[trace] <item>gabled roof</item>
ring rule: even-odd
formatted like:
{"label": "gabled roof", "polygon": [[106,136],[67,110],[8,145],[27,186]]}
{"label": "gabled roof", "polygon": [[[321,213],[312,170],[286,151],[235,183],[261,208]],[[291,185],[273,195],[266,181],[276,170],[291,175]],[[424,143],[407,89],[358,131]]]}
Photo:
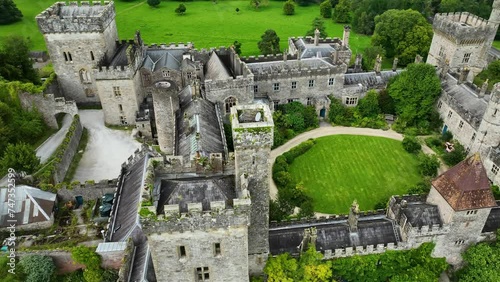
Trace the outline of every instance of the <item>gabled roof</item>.
{"label": "gabled roof", "polygon": [[206,65],[206,74],[205,79],[210,80],[222,80],[231,79],[232,77],[227,69],[224,64],[216,53],[217,52],[212,52],[212,53],[209,60]]}
{"label": "gabled roof", "polygon": [[[14,202],[9,203],[8,189],[4,188],[0,190],[0,227],[9,226],[10,220],[15,220],[17,225],[29,224],[31,223],[47,221],[51,219],[52,212],[56,198],[56,194],[40,190],[41,189],[23,185],[16,185],[14,194],[15,192]],[[9,209],[14,209],[14,217],[9,217]]]}
{"label": "gabled roof", "polygon": [[466,159],[439,176],[431,182],[433,186],[451,206],[456,211],[493,207],[496,205],[485,169],[478,154],[476,154]]}

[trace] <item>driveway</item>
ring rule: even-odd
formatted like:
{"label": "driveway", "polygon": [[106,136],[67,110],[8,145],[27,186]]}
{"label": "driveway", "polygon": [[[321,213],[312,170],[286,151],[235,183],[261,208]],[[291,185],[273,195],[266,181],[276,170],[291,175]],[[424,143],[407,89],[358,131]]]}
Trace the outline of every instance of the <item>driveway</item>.
{"label": "driveway", "polygon": [[121,164],[127,160],[129,156],[133,154],[135,150],[139,148],[141,144],[133,139],[131,131],[119,130],[115,130],[108,128],[104,125],[104,116],[102,110],[80,110],[79,113],[82,125],[87,128],[89,134],[89,138],[86,149],[75,173],[73,180],[84,182],[88,180],[101,181],[99,180],[118,178],[121,167]]}

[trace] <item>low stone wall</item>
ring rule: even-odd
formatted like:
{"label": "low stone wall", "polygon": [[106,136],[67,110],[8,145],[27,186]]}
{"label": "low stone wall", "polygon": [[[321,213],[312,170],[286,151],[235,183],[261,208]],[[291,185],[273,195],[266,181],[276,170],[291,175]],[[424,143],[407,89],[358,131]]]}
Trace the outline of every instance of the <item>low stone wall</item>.
{"label": "low stone wall", "polygon": [[83,126],[82,126],[78,115],[75,115],[73,122],[70,127],[68,132],[65,137],[62,143],[56,152],[56,161],[60,161],[55,165],[55,169],[53,177],[55,183],[59,183],[63,181],[74,157],[77,152],[79,144],[83,131]]}
{"label": "low stone wall", "polygon": [[63,98],[55,98],[53,94],[40,94],[20,93],[19,97],[21,104],[24,109],[31,110],[35,108],[41,113],[44,120],[47,125],[52,128],[59,128],[56,120],[55,115],[59,113],[66,113],[75,116],[78,112],[77,104],[73,101],[67,101]]}
{"label": "low stone wall", "polygon": [[56,272],[59,274],[63,274],[73,272],[77,270],[85,267],[85,265],[74,262],[71,256],[71,252],[67,251],[55,250],[45,250],[41,251],[17,252],[16,255],[21,258],[28,255],[39,255],[48,256],[52,258],[56,267]]}
{"label": "low stone wall", "polygon": [[82,196],[85,201],[92,200],[99,198],[103,196],[107,193],[115,193],[118,181],[118,179],[113,179],[111,180],[103,180],[95,184],[85,183],[86,184],[71,185],[71,187],[67,187],[70,185],[64,185],[59,189],[57,191],[58,199],[64,202],[74,200],[76,196]]}

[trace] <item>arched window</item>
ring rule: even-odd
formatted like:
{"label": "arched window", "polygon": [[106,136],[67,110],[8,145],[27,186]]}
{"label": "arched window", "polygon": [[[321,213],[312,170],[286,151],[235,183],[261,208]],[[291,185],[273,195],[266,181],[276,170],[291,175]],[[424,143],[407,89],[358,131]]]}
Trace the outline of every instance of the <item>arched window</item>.
{"label": "arched window", "polygon": [[236,98],[232,97],[228,97],[225,101],[225,109],[226,113],[230,113],[230,110],[232,106],[236,105]]}
{"label": "arched window", "polygon": [[80,78],[82,83],[91,83],[91,79],[90,75],[88,71],[84,69],[81,69],[79,72]]}

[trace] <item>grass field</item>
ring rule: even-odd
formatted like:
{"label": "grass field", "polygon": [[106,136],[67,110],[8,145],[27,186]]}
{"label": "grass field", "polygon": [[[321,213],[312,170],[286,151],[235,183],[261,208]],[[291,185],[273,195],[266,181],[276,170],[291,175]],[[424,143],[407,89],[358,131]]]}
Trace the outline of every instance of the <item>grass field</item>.
{"label": "grass field", "polygon": [[313,198],[315,211],[319,212],[341,214],[346,214],[354,198],[358,201],[361,210],[372,210],[375,204],[382,200],[387,200],[390,195],[405,194],[408,188],[419,182],[421,178],[417,168],[417,159],[402,149],[401,141],[378,137],[343,135],[335,135],[318,138],[315,146],[303,155],[295,159],[289,170],[295,180],[303,183],[306,194]]}
{"label": "grass field", "polygon": [[[224,46],[229,46],[235,40],[242,42],[242,55],[258,55],[257,43],[266,29],[274,29],[280,38],[280,44],[282,49],[287,46],[287,38],[294,36],[303,36],[311,27],[312,20],[319,15],[319,5],[314,5],[307,7],[296,7],[296,14],[292,16],[285,16],[282,11],[283,1],[270,1],[268,6],[256,10],[249,5],[249,1],[218,1],[217,5],[210,1],[184,2],[187,8],[186,14],[181,16],[175,14],[174,9],[182,2],[174,1],[163,1],[158,9],[152,8],[144,1],[138,0],[130,2],[123,2],[119,0],[115,2],[117,14],[116,20],[120,39],[132,39],[136,30],[140,30],[143,38],[146,43],[194,42],[196,48],[204,48]],[[34,17],[52,4],[56,0],[13,0],[24,15],[23,21],[7,26],[0,26],[0,36],[12,34],[19,34],[32,39],[33,49],[40,50],[45,48],[43,37],[38,30]],[[360,52],[370,44],[370,37],[351,32],[350,43],[353,53]],[[326,31],[330,37],[342,37],[343,31],[343,25],[333,23],[332,19],[325,19]],[[236,8],[240,9],[240,13],[236,13]]]}

